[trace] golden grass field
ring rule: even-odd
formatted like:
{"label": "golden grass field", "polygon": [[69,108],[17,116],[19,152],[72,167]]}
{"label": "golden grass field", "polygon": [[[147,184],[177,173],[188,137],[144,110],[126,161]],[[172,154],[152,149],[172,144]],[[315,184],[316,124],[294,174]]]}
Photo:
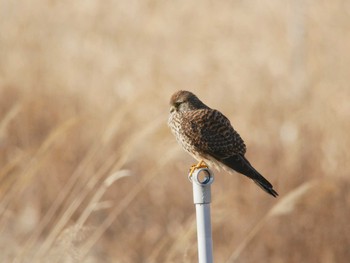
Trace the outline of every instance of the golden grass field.
{"label": "golden grass field", "polygon": [[0,2],[0,262],[114,262],[118,263],[197,262],[195,211],[192,201],[192,188],[187,178],[187,171],[194,160],[181,149],[167,127],[168,101],[173,92],[180,89],[191,90],[210,106],[223,112],[242,136],[248,147],[247,157],[260,172],[271,181],[280,195],[277,199],[270,197],[244,176],[216,172],[216,179],[212,189],[212,221],[215,262],[274,262],[350,262],[350,86],[350,2],[345,0],[325,1],[134,1],[51,1],[37,0],[20,2],[4,0]]}

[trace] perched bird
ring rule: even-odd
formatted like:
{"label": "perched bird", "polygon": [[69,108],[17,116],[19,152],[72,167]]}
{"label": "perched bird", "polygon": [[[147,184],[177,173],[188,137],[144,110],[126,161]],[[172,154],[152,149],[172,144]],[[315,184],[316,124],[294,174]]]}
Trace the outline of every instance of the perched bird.
{"label": "perched bird", "polygon": [[230,121],[220,112],[207,106],[195,95],[188,91],[178,91],[172,95],[170,102],[170,115],[168,120],[168,124],[176,138],[183,148],[200,163],[192,167],[191,173],[197,168],[207,167],[207,165],[212,165],[218,169],[222,168],[229,172],[236,171],[250,178],[260,187],[266,192],[275,197],[279,195],[273,188],[272,184],[261,175],[250,163],[245,157],[246,150],[246,146],[240,136],[231,125]]}

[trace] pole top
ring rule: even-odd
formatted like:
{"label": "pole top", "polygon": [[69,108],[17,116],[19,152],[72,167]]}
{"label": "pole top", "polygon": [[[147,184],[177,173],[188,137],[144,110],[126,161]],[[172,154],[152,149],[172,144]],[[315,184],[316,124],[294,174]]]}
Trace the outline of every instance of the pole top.
{"label": "pole top", "polygon": [[189,180],[192,182],[193,186],[193,190],[194,204],[209,204],[211,201],[211,184],[213,183],[214,179],[214,175],[210,169],[206,168],[198,168],[200,169],[196,169],[193,173],[192,176],[189,176]]}
{"label": "pole top", "polygon": [[198,168],[200,169],[196,169],[193,173],[192,176],[188,175],[189,180],[192,182],[194,182],[202,186],[212,184],[214,180],[214,175],[210,169],[208,168]]}

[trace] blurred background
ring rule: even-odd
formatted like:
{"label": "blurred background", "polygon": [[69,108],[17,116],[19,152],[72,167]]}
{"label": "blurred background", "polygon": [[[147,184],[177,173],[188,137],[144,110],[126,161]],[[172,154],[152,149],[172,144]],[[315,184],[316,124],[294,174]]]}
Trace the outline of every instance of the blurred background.
{"label": "blurred background", "polygon": [[178,146],[167,125],[170,97],[177,89],[191,90],[208,105],[223,112],[242,136],[248,147],[247,157],[274,186],[280,195],[277,199],[270,197],[244,176],[216,172],[216,180],[212,188],[212,219],[215,262],[348,262],[350,255],[350,181],[349,176],[350,120],[350,2],[345,0],[323,1],[192,1],[122,1],[106,0],[50,1],[46,0],[18,1],[1,0],[0,8],[0,262],[197,262],[195,210],[192,200],[192,187],[187,178],[187,171],[194,160]]}

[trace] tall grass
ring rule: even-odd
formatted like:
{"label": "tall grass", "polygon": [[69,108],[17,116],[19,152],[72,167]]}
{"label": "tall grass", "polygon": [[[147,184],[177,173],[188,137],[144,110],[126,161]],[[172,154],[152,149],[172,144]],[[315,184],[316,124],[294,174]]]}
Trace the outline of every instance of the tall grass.
{"label": "tall grass", "polygon": [[350,233],[347,220],[350,216],[349,177],[350,117],[349,90],[350,55],[349,4],[341,0],[321,3],[317,1],[219,2],[109,1],[101,3],[92,1],[54,2],[36,0],[27,5],[4,0],[0,4],[0,262],[195,262],[197,257],[195,218],[191,188],[185,174],[193,161],[176,143],[167,126],[168,99],[178,89],[192,90],[210,106],[220,110],[228,116],[248,146],[247,157],[259,171],[271,181],[281,196],[273,200],[242,175],[233,176],[217,172],[213,192],[212,216],[215,262],[347,262],[349,257]]}

